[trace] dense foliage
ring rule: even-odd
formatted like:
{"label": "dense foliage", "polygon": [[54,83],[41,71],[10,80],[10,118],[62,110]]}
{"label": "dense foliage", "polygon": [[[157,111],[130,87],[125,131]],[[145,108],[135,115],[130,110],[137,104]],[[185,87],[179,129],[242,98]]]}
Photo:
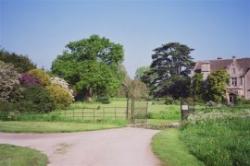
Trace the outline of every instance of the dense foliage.
{"label": "dense foliage", "polygon": [[136,70],[134,79],[137,80],[142,80],[142,78],[145,74],[147,72],[150,70],[149,66],[144,66],[137,68],[137,70]]}
{"label": "dense foliage", "polygon": [[26,72],[32,69],[35,69],[36,67],[36,66],[27,56],[19,55],[15,53],[10,53],[4,50],[0,50],[0,61],[2,61],[6,63],[10,63],[13,64],[17,71],[21,73]]}
{"label": "dense foliage", "polygon": [[77,41],[71,42],[66,46],[67,50],[61,55],[59,55],[52,65],[52,72],[65,79],[72,85],[79,95],[84,96],[84,98],[90,100],[93,95],[113,95],[122,82],[122,75],[120,72],[119,67],[123,60],[123,48],[120,44],[116,44],[105,38],[102,38],[96,35],[93,35],[88,38]]}
{"label": "dense foliage", "polygon": [[28,74],[36,78],[41,82],[39,83],[43,86],[46,86],[50,84],[50,77],[44,70],[40,69],[33,69],[29,71],[28,70]]}
{"label": "dense foliage", "polygon": [[19,86],[19,82],[18,77],[19,79],[19,75],[16,71],[13,65],[4,63],[5,62],[0,61],[0,100],[11,101],[15,100],[18,96],[20,96]]}
{"label": "dense foliage", "polygon": [[201,73],[196,73],[192,78],[192,94],[196,101],[197,100],[201,100],[203,95],[203,90],[204,92],[203,87],[204,89],[203,84],[203,74]]}
{"label": "dense foliage", "polygon": [[74,93],[72,89],[70,87],[69,83],[68,83],[63,79],[59,77],[54,77],[56,76],[50,78],[50,80],[51,84],[60,86],[60,87],[64,89],[64,91],[66,91],[72,99],[73,102],[74,98]]}
{"label": "dense foliage", "polygon": [[130,98],[147,98],[148,96],[148,90],[146,85],[142,82],[138,80],[131,80],[128,86],[128,92],[129,92],[128,94]]}
{"label": "dense foliage", "polygon": [[8,114],[13,115],[19,112],[51,112],[55,107],[60,108],[68,106],[74,101],[73,91],[69,88],[69,84],[64,80],[58,77],[52,77],[43,70],[39,69],[33,69],[25,73],[19,74],[13,64],[7,64],[1,61],[0,62],[0,105],[1,103],[0,111]]}
{"label": "dense foliage", "polygon": [[37,78],[27,73],[23,73],[23,75],[22,73],[19,79],[21,85],[26,86],[36,86],[40,85],[40,80]]}
{"label": "dense foliage", "polygon": [[142,79],[150,88],[150,91],[153,96],[158,97],[165,96],[169,95],[175,98],[184,97],[189,96],[190,92],[190,79],[188,76],[194,63],[193,62],[190,53],[194,50],[187,46],[179,43],[167,43],[158,48],[154,49],[154,53],[152,56],[153,61],[150,66],[150,70],[146,72]]}
{"label": "dense foliage", "polygon": [[54,105],[58,108],[63,108],[68,106],[72,103],[74,99],[72,95],[67,91],[68,90],[58,85],[52,84],[46,87],[46,88],[48,91],[54,103]]}
{"label": "dense foliage", "polygon": [[250,120],[247,118],[235,118],[233,119],[226,119],[214,120],[202,121],[198,123],[194,124],[189,124],[183,129],[181,138],[187,145],[192,154],[194,154],[197,158],[205,163],[205,165],[222,166],[235,166],[250,165],[250,150],[249,152],[250,146],[249,142],[250,138]]}
{"label": "dense foliage", "polygon": [[206,92],[207,100],[211,100],[217,102],[221,102],[225,99],[226,91],[227,84],[229,83],[229,74],[224,70],[219,70],[210,74],[207,79],[206,88],[207,91]]}
{"label": "dense foliage", "polygon": [[38,86],[32,86],[34,87],[29,87],[25,88],[22,94],[23,94],[23,98],[17,104],[16,102],[17,109],[18,111],[23,112],[32,112],[45,113],[50,112],[55,108],[55,104],[48,91],[42,87]]}

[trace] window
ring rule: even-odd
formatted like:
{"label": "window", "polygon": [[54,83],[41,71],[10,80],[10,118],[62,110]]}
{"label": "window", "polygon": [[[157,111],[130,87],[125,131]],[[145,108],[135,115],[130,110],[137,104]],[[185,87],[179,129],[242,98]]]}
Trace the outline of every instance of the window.
{"label": "window", "polygon": [[232,69],[234,75],[236,72],[235,68]]}
{"label": "window", "polygon": [[238,78],[234,77],[232,78],[231,79],[231,85],[233,86],[237,86],[237,79]]}
{"label": "window", "polygon": [[240,77],[240,85],[243,85],[243,77]]}

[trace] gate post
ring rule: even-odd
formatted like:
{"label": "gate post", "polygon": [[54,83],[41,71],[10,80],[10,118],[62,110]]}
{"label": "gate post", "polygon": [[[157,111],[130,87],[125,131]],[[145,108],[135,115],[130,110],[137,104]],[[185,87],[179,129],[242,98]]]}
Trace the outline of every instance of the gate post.
{"label": "gate post", "polygon": [[126,107],[126,118],[128,121],[129,117],[129,98],[127,94],[126,98],[127,102]]}
{"label": "gate post", "polygon": [[189,113],[189,105],[181,99],[180,105],[181,115],[181,120],[187,120]]}
{"label": "gate post", "polygon": [[131,120],[133,123],[135,119],[134,116],[135,103],[135,99],[133,98],[131,98]]}

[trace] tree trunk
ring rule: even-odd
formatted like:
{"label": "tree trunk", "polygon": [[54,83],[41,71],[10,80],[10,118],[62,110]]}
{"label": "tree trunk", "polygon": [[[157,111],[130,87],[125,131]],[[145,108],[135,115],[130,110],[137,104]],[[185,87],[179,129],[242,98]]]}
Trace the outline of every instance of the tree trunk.
{"label": "tree trunk", "polygon": [[84,100],[90,102],[92,101],[92,89],[90,88],[85,91],[85,94],[84,97],[85,95]]}

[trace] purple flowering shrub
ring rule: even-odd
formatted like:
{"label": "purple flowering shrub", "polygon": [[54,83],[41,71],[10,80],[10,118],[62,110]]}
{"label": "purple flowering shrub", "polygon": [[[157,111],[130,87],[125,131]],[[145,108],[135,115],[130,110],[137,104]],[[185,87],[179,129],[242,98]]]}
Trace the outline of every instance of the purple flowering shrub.
{"label": "purple flowering shrub", "polygon": [[21,84],[21,85],[28,86],[35,86],[40,85],[40,83],[39,79],[38,79],[35,77],[29,74],[25,73],[23,73],[19,79],[19,80]]}

